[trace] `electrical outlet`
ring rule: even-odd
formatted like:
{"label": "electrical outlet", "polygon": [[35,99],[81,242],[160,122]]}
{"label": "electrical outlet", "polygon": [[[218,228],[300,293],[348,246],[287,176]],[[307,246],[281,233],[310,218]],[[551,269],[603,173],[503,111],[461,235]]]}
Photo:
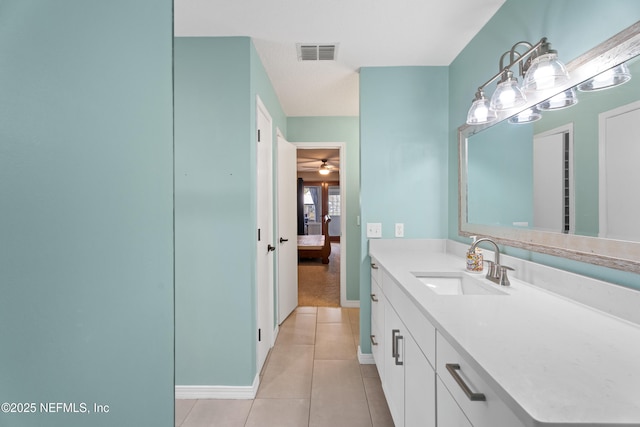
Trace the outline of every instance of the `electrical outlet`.
{"label": "electrical outlet", "polygon": [[367,223],[367,225],[366,234],[367,238],[381,238],[382,236],[382,224],[380,223]]}
{"label": "electrical outlet", "polygon": [[404,237],[404,224],[402,223],[396,223],[395,226],[395,237]]}

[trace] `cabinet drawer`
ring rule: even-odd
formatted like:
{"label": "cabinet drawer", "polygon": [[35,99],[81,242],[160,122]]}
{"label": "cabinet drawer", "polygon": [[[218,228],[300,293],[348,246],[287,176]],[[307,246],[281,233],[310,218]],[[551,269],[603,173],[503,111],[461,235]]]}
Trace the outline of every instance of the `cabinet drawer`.
{"label": "cabinet drawer", "polygon": [[415,304],[386,271],[383,271],[382,280],[384,292],[389,302],[402,317],[403,322],[434,370],[435,369],[436,355],[436,329],[424,315],[420,311]]}
{"label": "cabinet drawer", "polygon": [[380,279],[382,269],[380,265],[376,259],[372,257],[371,260],[371,281],[377,283],[379,286],[381,283],[381,277]]}
{"label": "cabinet drawer", "polygon": [[439,377],[437,380],[437,425],[440,427],[473,427],[451,395],[440,379]]}
{"label": "cabinet drawer", "polygon": [[371,313],[372,323],[377,322],[379,326],[384,326],[384,312],[385,298],[380,287],[376,283],[372,281],[371,288],[371,293],[370,297],[371,301]]}
{"label": "cabinet drawer", "polygon": [[[488,385],[482,378],[451,345],[442,335],[437,334],[437,375],[457,404],[461,409],[474,427],[504,426],[517,427],[524,427],[524,425]],[[480,394],[484,395],[484,400],[472,400],[463,389],[463,384],[467,386],[469,393]],[[456,374],[460,379],[460,383],[456,381]],[[440,390],[438,390],[438,401],[440,398]]]}
{"label": "cabinet drawer", "polygon": [[385,379],[384,378],[384,352],[385,344],[384,323],[380,324],[372,320],[371,327],[371,338],[370,336],[372,354],[381,380]]}

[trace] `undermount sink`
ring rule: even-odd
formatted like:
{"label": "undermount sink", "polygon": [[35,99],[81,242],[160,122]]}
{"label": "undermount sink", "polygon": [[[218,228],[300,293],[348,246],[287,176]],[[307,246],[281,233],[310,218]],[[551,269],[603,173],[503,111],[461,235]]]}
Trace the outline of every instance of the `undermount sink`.
{"label": "undermount sink", "polygon": [[426,285],[429,290],[439,295],[509,295],[500,290],[497,286],[474,277],[470,273],[460,272],[458,273],[412,273],[416,278]]}

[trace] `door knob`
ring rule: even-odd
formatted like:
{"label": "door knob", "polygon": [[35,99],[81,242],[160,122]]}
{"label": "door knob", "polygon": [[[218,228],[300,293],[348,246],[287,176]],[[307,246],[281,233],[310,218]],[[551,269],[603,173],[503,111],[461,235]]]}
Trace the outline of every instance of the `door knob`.
{"label": "door knob", "polygon": [[288,241],[289,240],[281,237],[279,240],[281,244],[282,243],[283,243]]}
{"label": "door knob", "polygon": [[273,246],[269,244],[268,245],[268,252],[275,251],[276,248]]}

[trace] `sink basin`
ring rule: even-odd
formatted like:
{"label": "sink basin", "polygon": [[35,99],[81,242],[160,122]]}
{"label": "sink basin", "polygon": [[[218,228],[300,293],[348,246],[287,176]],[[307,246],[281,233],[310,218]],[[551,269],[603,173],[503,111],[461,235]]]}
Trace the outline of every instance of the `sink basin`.
{"label": "sink basin", "polygon": [[457,273],[411,273],[431,291],[439,295],[508,295],[500,290],[497,286],[474,277],[470,274],[462,272]]}

